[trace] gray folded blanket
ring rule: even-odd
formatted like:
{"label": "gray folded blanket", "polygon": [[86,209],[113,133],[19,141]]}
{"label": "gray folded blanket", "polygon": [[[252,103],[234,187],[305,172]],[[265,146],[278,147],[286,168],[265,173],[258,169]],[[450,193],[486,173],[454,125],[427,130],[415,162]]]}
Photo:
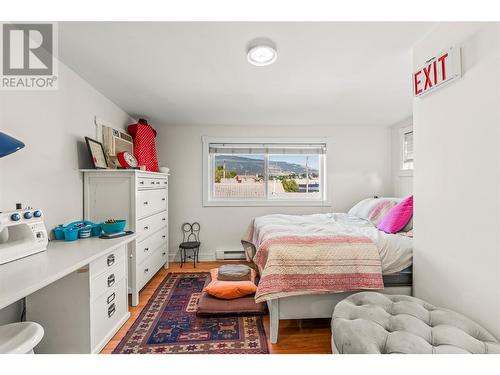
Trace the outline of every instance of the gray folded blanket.
{"label": "gray folded blanket", "polygon": [[219,266],[217,279],[220,281],[247,281],[251,280],[251,270],[249,266],[243,265],[224,265],[220,267]]}

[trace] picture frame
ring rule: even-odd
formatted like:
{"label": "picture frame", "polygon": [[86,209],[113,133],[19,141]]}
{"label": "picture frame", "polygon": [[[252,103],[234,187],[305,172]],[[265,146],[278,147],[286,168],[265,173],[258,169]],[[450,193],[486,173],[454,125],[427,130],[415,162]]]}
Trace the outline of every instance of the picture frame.
{"label": "picture frame", "polygon": [[92,161],[94,169],[108,169],[108,164],[104,148],[102,143],[88,137],[85,137],[86,142],[89,153],[90,158]]}

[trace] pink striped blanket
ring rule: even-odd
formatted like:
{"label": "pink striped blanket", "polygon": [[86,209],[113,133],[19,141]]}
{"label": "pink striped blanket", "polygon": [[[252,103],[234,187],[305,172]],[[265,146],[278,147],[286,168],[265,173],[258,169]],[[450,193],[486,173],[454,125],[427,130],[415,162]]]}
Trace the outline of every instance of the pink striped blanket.
{"label": "pink striped blanket", "polygon": [[261,276],[256,295],[256,301],[259,302],[296,295],[328,293],[370,289],[383,289],[381,261],[376,244],[368,237],[338,223],[322,222],[324,215],[306,215],[302,216],[282,215],[268,215],[255,219],[243,241],[256,247],[256,252],[253,261],[258,266]]}

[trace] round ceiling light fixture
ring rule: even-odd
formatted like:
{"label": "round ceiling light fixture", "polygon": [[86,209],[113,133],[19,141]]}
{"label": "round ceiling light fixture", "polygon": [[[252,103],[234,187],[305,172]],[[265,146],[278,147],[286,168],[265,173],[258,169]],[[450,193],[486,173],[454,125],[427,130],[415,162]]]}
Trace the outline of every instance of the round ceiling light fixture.
{"label": "round ceiling light fixture", "polygon": [[247,53],[247,59],[249,63],[255,66],[267,66],[275,62],[277,58],[277,49],[275,43],[268,39],[259,38],[252,41],[248,44]]}

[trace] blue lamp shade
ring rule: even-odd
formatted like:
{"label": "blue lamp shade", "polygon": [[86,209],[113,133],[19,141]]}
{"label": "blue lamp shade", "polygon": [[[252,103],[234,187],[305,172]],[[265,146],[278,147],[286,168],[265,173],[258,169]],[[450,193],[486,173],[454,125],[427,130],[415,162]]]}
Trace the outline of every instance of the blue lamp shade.
{"label": "blue lamp shade", "polygon": [[0,132],[0,158],[1,158],[17,151],[25,147],[25,144],[22,142],[2,132]]}

